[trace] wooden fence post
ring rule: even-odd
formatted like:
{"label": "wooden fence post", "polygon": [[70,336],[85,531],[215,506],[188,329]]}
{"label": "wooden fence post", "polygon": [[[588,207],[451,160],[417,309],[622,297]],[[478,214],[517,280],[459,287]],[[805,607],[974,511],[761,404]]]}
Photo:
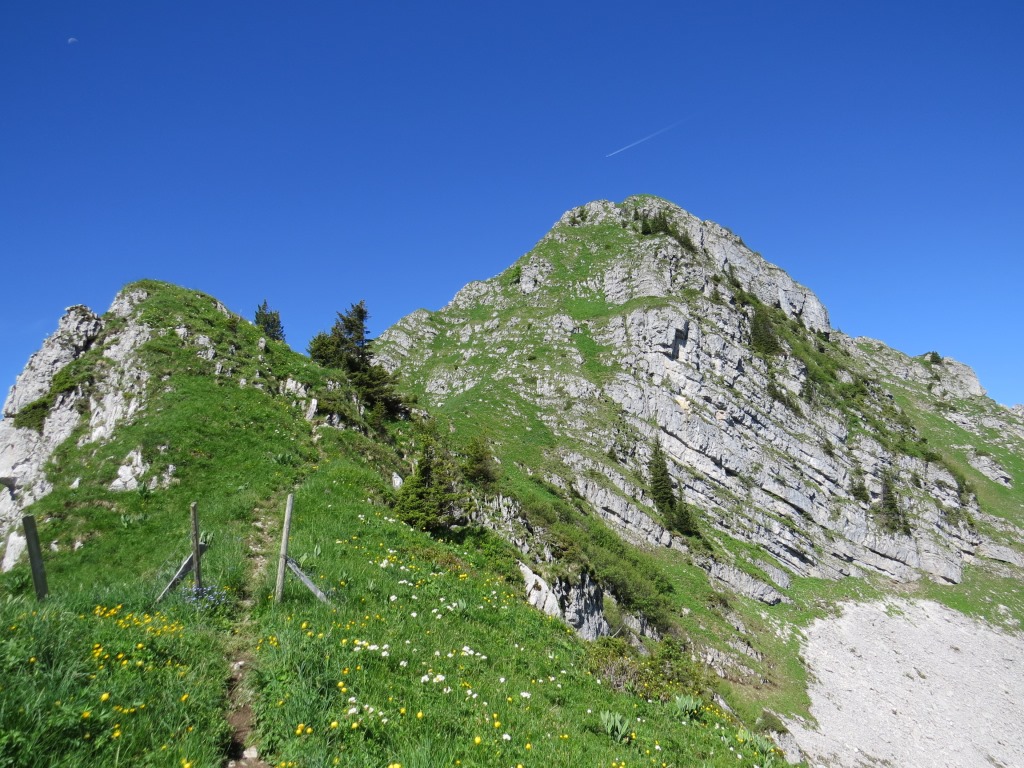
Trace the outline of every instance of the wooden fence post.
{"label": "wooden fence post", "polygon": [[31,571],[37,599],[41,602],[48,594],[48,590],[44,565],[34,516],[30,515],[22,518],[30,564]]}
{"label": "wooden fence post", "polygon": [[[195,557],[194,552],[187,555],[179,568],[165,588],[158,597],[156,601],[158,603],[183,579],[188,572],[192,570]],[[207,544],[200,543],[200,553],[206,552]]]}
{"label": "wooden fence post", "polygon": [[196,501],[190,504],[190,510],[192,537],[194,584],[197,591],[202,589],[201,569],[200,562],[202,551],[200,544],[200,535]]}
{"label": "wooden fence post", "polygon": [[284,582],[288,558],[287,553],[288,547],[288,543],[293,507],[293,494],[289,494],[287,500],[278,567],[275,592],[275,602],[280,603],[282,599],[283,595]]}
{"label": "wooden fence post", "polygon": [[314,595],[322,602],[329,603],[328,598],[301,569],[293,558],[287,556],[287,566]]}

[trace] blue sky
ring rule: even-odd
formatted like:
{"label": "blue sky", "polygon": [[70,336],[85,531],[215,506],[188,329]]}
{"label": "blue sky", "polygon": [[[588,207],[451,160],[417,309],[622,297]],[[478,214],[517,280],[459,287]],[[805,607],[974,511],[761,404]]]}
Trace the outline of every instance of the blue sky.
{"label": "blue sky", "polygon": [[[1024,402],[1021,224],[1024,219],[1024,5],[1018,2],[941,2],[489,3],[53,2],[13,0],[0,5],[0,387],[3,393],[69,304],[84,303],[102,312],[124,283],[147,276],[206,291],[249,318],[264,299],[280,311],[289,343],[298,350],[353,302],[366,299],[374,335],[415,308],[439,309],[467,281],[494,276],[530,248],[565,210],[588,201],[650,192],[725,226],[822,297],[835,326],[850,334],[872,336],[913,355],[934,349],[971,365],[996,401]],[[649,140],[608,158],[613,151],[674,124]]]}

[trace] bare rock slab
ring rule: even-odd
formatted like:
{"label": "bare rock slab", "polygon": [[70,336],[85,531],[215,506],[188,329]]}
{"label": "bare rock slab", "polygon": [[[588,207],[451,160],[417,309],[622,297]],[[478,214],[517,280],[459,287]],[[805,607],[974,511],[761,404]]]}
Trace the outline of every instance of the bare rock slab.
{"label": "bare rock slab", "polygon": [[803,654],[809,668],[811,713],[818,727],[797,721],[786,723],[811,765],[843,768],[870,765],[891,765],[906,768],[983,768],[1024,765],[1024,742],[1014,736],[1024,718],[1024,638],[967,617],[937,603],[900,600],[846,605],[841,616],[815,621],[807,631]]}

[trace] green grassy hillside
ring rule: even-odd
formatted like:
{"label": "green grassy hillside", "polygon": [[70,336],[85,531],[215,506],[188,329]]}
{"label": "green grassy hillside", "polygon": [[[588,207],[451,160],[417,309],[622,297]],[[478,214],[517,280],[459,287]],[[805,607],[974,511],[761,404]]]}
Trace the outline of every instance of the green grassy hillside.
{"label": "green grassy hillside", "polygon": [[[680,640],[641,657],[616,640],[583,643],[563,624],[527,606],[513,548],[493,534],[470,526],[432,537],[395,518],[391,472],[409,473],[410,425],[399,421],[376,433],[363,421],[339,372],[323,371],[279,342],[258,348],[259,331],[197,292],[146,281],[133,287],[148,291],[137,317],[154,331],[139,357],[150,374],[142,410],[107,442],[77,444],[85,425],[57,452],[47,472],[55,490],[31,507],[45,543],[50,597],[37,604],[25,564],[0,580],[0,765],[220,766],[245,745],[256,745],[266,764],[292,766],[766,765],[778,762],[767,743],[713,703],[710,679]],[[290,552],[330,598],[321,604],[291,575],[280,606],[271,600],[284,496],[296,494]],[[195,500],[209,549],[202,562],[205,591],[196,594],[187,581],[160,605],[154,601],[189,548],[189,507]],[[144,481],[175,465],[169,486],[121,493],[108,488],[126,454],[139,448],[150,466]],[[326,412],[306,422],[307,402],[280,391],[291,378],[343,411],[340,428],[324,426]],[[109,317],[106,335],[77,365],[100,369],[105,342],[121,325]],[[189,340],[206,336],[217,354],[207,360]],[[546,488],[533,495],[565,506]]]}

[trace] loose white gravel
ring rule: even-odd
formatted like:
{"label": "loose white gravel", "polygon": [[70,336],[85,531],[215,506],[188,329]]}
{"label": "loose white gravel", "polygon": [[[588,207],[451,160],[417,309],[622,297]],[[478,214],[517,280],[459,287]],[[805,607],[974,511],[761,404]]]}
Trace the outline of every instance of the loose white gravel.
{"label": "loose white gravel", "polygon": [[931,601],[890,600],[883,602],[845,605],[839,617],[815,621],[807,630],[803,655],[809,670],[810,711],[818,727],[792,720],[787,725],[812,766],[859,768],[863,766],[988,768],[1024,766],[1024,738],[1020,735],[1024,716],[1024,638],[998,630]]}

